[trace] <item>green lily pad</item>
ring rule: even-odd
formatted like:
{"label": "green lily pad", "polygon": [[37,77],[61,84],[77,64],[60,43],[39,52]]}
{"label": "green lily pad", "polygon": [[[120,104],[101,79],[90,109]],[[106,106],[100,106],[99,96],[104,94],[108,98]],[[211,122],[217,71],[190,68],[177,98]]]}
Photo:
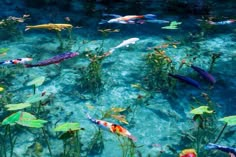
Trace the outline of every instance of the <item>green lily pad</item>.
{"label": "green lily pad", "polygon": [[37,103],[37,102],[46,100],[48,97],[48,95],[41,96],[43,95],[40,93],[39,94],[35,94],[30,97],[27,99],[26,100],[27,103],[33,103],[31,104],[36,103]]}
{"label": "green lily pad", "polygon": [[55,129],[54,127],[54,131],[62,131],[66,132],[69,131],[73,131],[80,130],[80,124],[78,123],[66,123],[58,125]]}
{"label": "green lily pad", "polygon": [[169,26],[165,26],[161,28],[164,29],[178,29],[178,27],[177,26],[181,24],[182,24],[182,22],[172,21]]}
{"label": "green lily pad", "polygon": [[18,104],[9,104],[4,106],[8,109],[6,110],[9,110],[10,111],[23,109],[31,106],[31,104],[29,103],[20,103]]}
{"label": "green lily pad", "polygon": [[236,115],[232,116],[230,116],[219,119],[219,121],[223,121],[227,123],[227,124],[231,126],[236,125]]}
{"label": "green lily pad", "polygon": [[0,54],[4,54],[5,53],[10,49],[8,48],[0,48]]}
{"label": "green lily pad", "polygon": [[22,112],[21,116],[19,120],[33,120],[37,119],[35,116],[27,112]]}
{"label": "green lily pad", "polygon": [[17,121],[17,124],[28,127],[38,128],[42,128],[45,122],[46,124],[47,122],[47,121],[39,119],[34,119],[30,120],[23,120]]}
{"label": "green lily pad", "polygon": [[31,81],[27,83],[27,86],[30,86],[35,85],[37,87],[41,85],[42,85],[45,80],[45,77],[43,76],[39,76],[41,77],[38,77]]}
{"label": "green lily pad", "polygon": [[15,113],[14,113],[7,117],[2,121],[2,125],[12,125],[16,124],[16,123],[20,118],[22,113],[23,112],[19,111]]}
{"label": "green lily pad", "polygon": [[196,115],[196,114],[200,115],[199,114],[209,113],[213,113],[213,110],[209,110],[209,107],[207,106],[201,106],[199,107],[194,109],[189,112]]}

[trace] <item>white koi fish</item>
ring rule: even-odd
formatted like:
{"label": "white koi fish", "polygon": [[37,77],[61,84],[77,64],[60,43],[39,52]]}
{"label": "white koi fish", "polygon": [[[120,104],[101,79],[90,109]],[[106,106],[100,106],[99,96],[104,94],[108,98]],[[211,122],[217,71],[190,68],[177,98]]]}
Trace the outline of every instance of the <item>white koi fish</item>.
{"label": "white koi fish", "polygon": [[130,44],[136,44],[134,43],[140,39],[138,38],[129,38],[131,39],[124,40],[122,43],[115,47],[111,48],[109,52],[113,52],[114,50],[119,48],[127,46],[125,47],[129,47]]}

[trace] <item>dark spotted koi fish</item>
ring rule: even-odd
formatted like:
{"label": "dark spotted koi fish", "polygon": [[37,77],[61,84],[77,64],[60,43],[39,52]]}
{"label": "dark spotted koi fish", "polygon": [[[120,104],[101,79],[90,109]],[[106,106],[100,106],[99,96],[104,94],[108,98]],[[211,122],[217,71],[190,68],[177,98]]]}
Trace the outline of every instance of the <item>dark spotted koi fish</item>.
{"label": "dark spotted koi fish", "polygon": [[174,78],[186,83],[195,87],[199,89],[201,89],[201,86],[199,82],[189,77],[184,76],[176,74],[174,75],[175,74],[171,74],[169,73],[168,75]]}
{"label": "dark spotted koi fish", "polygon": [[25,62],[32,61],[32,58],[17,58],[19,59],[8,60],[0,62],[0,64],[6,65],[13,64],[24,64]]}
{"label": "dark spotted koi fish", "polygon": [[200,68],[195,66],[191,65],[191,68],[195,70],[195,71],[199,73],[200,76],[201,74],[201,76],[212,84],[214,84],[216,81],[214,77],[209,73],[203,69]]}
{"label": "dark spotted koi fish", "polygon": [[119,125],[105,121],[101,120],[99,120],[92,118],[88,113],[86,114],[88,119],[93,123],[97,125],[102,128],[107,129],[111,131],[113,133],[127,137],[132,140],[135,141],[136,141],[136,138],[133,136],[131,134],[128,130]]}
{"label": "dark spotted koi fish", "polygon": [[61,62],[67,59],[73,58],[74,57],[78,55],[80,53],[74,52],[68,52],[64,53],[57,55],[53,57],[39,62],[35,64],[25,64],[25,67],[29,68],[31,67],[46,66],[52,64],[56,64]]}

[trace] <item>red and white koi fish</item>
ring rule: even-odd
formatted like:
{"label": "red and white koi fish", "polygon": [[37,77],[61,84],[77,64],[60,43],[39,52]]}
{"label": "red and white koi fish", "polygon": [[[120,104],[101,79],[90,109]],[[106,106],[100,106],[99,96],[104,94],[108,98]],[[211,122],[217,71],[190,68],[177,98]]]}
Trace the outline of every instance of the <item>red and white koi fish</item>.
{"label": "red and white koi fish", "polygon": [[236,22],[236,20],[232,19],[228,20],[215,22],[213,21],[208,21],[209,24],[214,25],[224,25],[231,24],[235,22]]}
{"label": "red and white koi fish", "polygon": [[134,141],[136,141],[136,138],[133,136],[131,134],[128,130],[119,125],[109,122],[101,120],[99,120],[92,118],[88,113],[86,114],[88,119],[93,123],[97,125],[102,128],[106,129],[107,131],[107,129],[111,131],[113,133],[124,136]]}
{"label": "red and white koi fish", "polygon": [[24,64],[26,62],[32,61],[32,58],[17,58],[19,59],[8,60],[0,62],[0,64],[7,64],[5,65],[14,64]]}
{"label": "red and white koi fish", "polygon": [[111,16],[115,17],[107,21],[105,20],[102,21],[98,24],[112,23],[127,24],[134,24],[135,22],[135,20],[140,19],[153,19],[157,16],[152,14],[140,15],[130,15],[122,16],[114,14],[103,14],[103,16]]}

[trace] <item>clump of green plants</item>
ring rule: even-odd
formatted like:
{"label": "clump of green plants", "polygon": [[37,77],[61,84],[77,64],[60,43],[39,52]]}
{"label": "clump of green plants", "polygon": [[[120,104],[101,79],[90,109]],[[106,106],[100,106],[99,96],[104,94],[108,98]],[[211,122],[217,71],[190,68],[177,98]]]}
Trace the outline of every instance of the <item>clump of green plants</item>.
{"label": "clump of green plants", "polygon": [[59,139],[63,140],[63,152],[61,156],[64,157],[80,157],[81,155],[81,144],[79,138],[80,138],[79,135],[80,130],[84,130],[84,128],[81,128],[79,123],[64,123],[59,125],[53,130],[57,132],[63,132],[59,135]]}
{"label": "clump of green plants", "polygon": [[146,55],[145,56],[146,65],[147,65],[146,75],[144,79],[144,81],[147,87],[152,90],[170,90],[173,85],[172,79],[169,79],[168,74],[169,73],[174,73],[175,69],[174,64],[173,66],[172,61],[165,53],[165,51],[159,48],[155,48],[153,52]]}
{"label": "clump of green plants", "polygon": [[212,72],[214,66],[218,58],[219,59],[221,55],[220,53],[213,53],[211,57],[210,65],[209,68],[209,72]]}
{"label": "clump of green plants", "polygon": [[96,93],[100,92],[103,86],[102,75],[102,61],[112,53],[110,52],[103,53],[102,45],[101,48],[97,48],[96,51],[96,53],[92,53],[91,51],[84,52],[83,55],[87,58],[89,59],[89,63],[87,67],[83,69],[80,69],[81,74],[82,76],[80,80],[79,80],[81,88],[88,92],[95,93]]}
{"label": "clump of green plants", "polygon": [[21,33],[19,29],[18,30],[18,25],[19,23],[23,23],[29,16],[30,15],[24,15],[21,17],[17,17],[9,16],[8,18],[4,19],[3,18],[0,22],[0,29],[1,39],[5,40],[13,38],[14,39],[15,37],[15,39],[21,35]]}
{"label": "clump of green plants", "polygon": [[192,110],[190,112],[193,116],[193,128],[181,134],[182,138],[181,141],[185,147],[194,148],[199,156],[208,156],[208,155],[204,148],[206,144],[212,142],[215,138],[218,132],[217,125],[217,120],[215,110],[216,104],[212,102],[208,94],[204,93],[202,93],[200,98],[193,97],[194,103],[192,106],[199,106],[197,107],[196,107]]}

